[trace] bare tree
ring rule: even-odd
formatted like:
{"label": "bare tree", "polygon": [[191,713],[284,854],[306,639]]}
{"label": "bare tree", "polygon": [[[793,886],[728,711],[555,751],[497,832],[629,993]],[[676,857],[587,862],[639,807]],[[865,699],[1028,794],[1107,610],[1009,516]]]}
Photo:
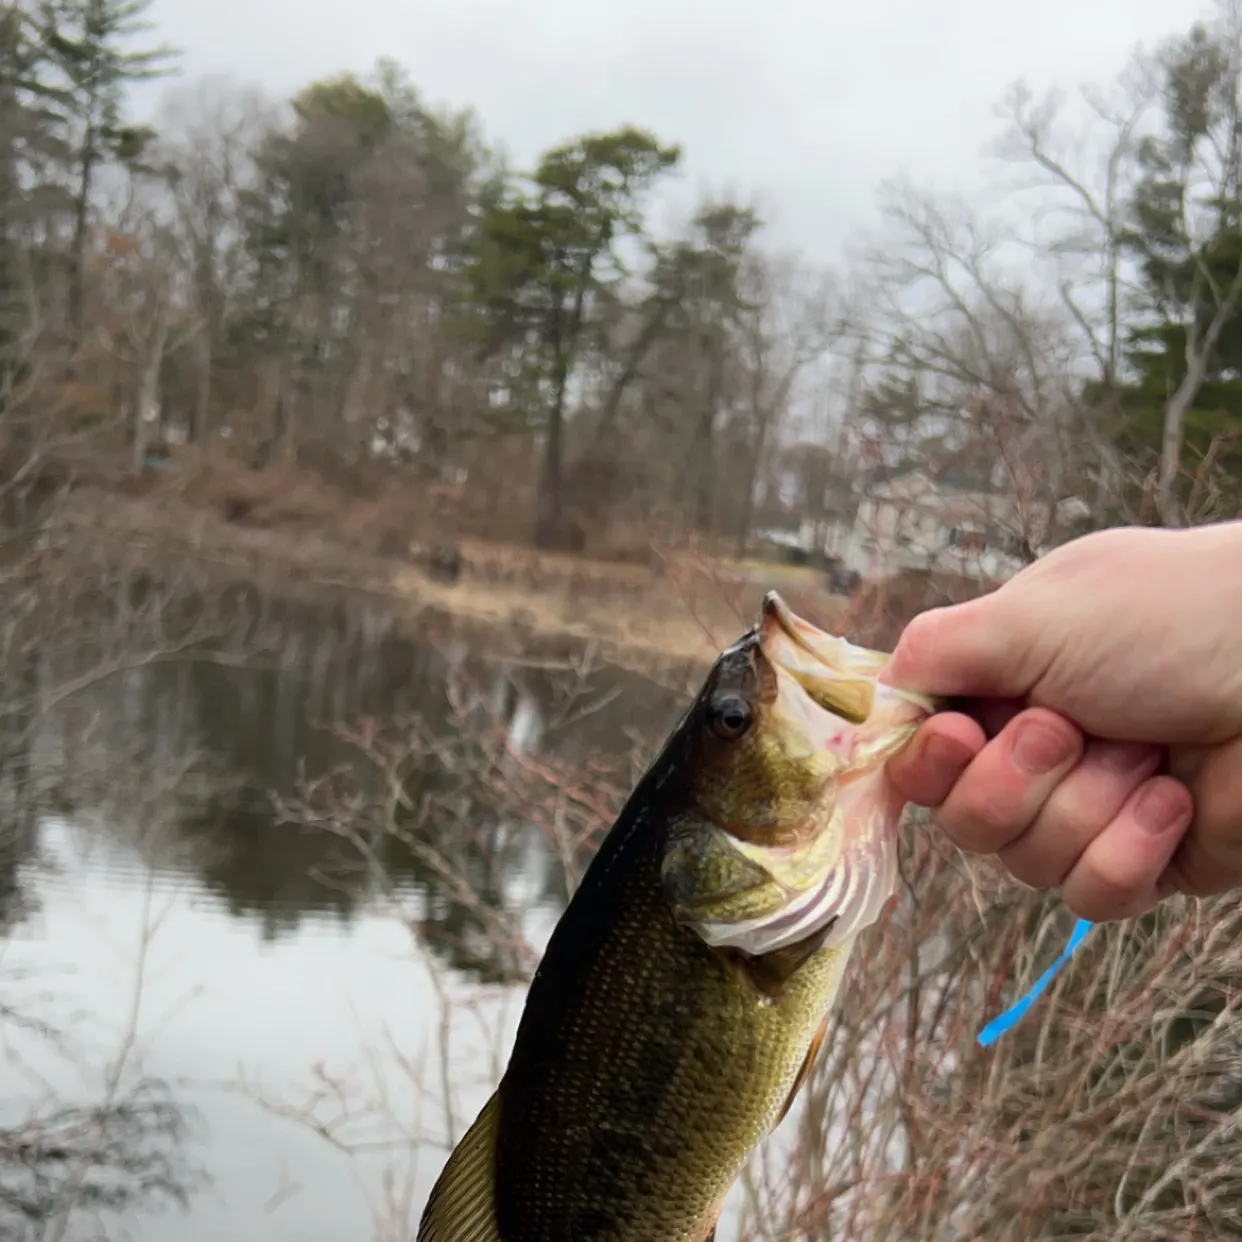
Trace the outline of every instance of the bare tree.
{"label": "bare tree", "polygon": [[1036,261],[1050,265],[1059,293],[1088,342],[1102,386],[1110,391],[1120,375],[1123,323],[1135,290],[1132,264],[1128,264],[1124,245],[1130,228],[1130,201],[1137,184],[1137,157],[1142,141],[1150,132],[1157,88],[1147,65],[1137,61],[1125,71],[1111,93],[1093,85],[1083,86],[1078,97],[1085,114],[1075,132],[1066,99],[1054,90],[1038,101],[1026,83],[1014,84],[1000,109],[1006,128],[992,148],[1014,173],[1011,182],[1019,212],[1030,203],[1036,210],[1022,242]]}
{"label": "bare tree", "polygon": [[883,469],[912,454],[937,474],[951,470],[974,478],[979,493],[999,488],[1009,495],[1004,533],[1032,554],[1058,540],[1067,502],[1078,498],[1102,477],[1080,397],[1083,362],[1091,350],[1075,319],[1047,293],[1025,282],[1010,266],[1012,237],[998,227],[978,220],[961,204],[933,202],[905,186],[890,187],[885,210],[890,232],[870,259],[877,299],[864,331],[872,360],[862,421],[871,423],[870,437],[892,442],[899,456],[881,452]]}
{"label": "bare tree", "polygon": [[743,469],[735,476],[740,500],[736,535],[738,556],[746,556],[760,480],[786,421],[801,394],[798,389],[816,363],[823,360],[836,333],[835,290],[831,275],[806,270],[799,256],[754,256],[742,272],[743,310],[739,324],[741,405],[738,429],[744,442]]}
{"label": "bare tree", "polygon": [[243,198],[255,176],[251,154],[261,135],[278,123],[278,111],[259,91],[219,78],[207,78],[167,93],[163,110],[164,126],[154,159],[168,177],[174,206],[171,223],[178,249],[177,260],[186,277],[187,301],[202,326],[193,339],[196,378],[189,430],[192,441],[205,443],[211,429],[217,365],[230,319],[246,289],[247,263],[240,223]]}

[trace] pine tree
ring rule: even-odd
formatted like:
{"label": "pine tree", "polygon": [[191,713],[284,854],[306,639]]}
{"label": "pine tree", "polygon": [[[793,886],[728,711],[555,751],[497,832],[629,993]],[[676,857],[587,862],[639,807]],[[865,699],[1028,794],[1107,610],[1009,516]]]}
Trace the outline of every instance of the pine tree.
{"label": "pine tree", "polygon": [[67,181],[72,200],[72,237],[69,260],[68,320],[76,338],[82,336],[85,308],[85,277],[92,196],[98,171],[110,162],[137,163],[153,135],[149,128],[126,123],[122,110],[129,85],[169,74],[178,52],[165,44],[130,51],[130,41],[152,29],[144,16],[152,0],[41,0],[35,17],[42,53],[50,70],[50,84],[59,103],[59,119],[67,149]]}

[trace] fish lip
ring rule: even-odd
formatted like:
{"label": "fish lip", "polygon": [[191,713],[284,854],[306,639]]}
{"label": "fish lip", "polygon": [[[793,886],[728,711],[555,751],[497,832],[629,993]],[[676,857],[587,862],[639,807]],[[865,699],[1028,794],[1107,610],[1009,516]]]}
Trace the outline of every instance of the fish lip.
{"label": "fish lip", "polygon": [[826,633],[794,612],[775,589],[767,591],[763,597],[760,623],[761,639],[769,642],[781,633],[797,647],[838,676],[876,675],[887,663],[890,657],[886,654],[855,645],[842,638]]}
{"label": "fish lip", "polygon": [[842,637],[829,634],[795,613],[775,589],[769,589],[763,596],[759,626],[760,644],[765,654],[808,691],[813,691],[814,673],[791,660],[780,658],[781,639],[785,639],[799,651],[810,657],[824,674],[838,681],[863,681],[873,684],[876,699],[895,699],[930,713],[939,705],[928,696],[904,690],[880,679],[892,655],[855,644]]}

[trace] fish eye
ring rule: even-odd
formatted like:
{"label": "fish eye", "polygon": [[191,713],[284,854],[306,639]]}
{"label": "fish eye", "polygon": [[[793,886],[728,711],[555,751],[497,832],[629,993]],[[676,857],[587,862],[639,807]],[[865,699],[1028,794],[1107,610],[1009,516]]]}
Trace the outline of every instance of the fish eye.
{"label": "fish eye", "polygon": [[712,702],[710,713],[710,724],[714,733],[723,740],[736,740],[745,734],[753,721],[753,713],[749,704],[743,697],[736,695],[724,695]]}

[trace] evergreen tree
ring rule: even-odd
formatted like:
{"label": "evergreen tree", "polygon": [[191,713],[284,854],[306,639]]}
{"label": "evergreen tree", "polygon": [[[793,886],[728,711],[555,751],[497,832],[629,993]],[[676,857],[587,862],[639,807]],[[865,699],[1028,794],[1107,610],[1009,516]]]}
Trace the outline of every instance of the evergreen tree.
{"label": "evergreen tree", "polygon": [[642,198],[658,177],[679,163],[681,151],[632,126],[611,132],[584,136],[545,153],[528,187],[514,185],[486,208],[464,276],[485,353],[506,355],[511,381],[509,407],[515,418],[537,422],[545,434],[536,541],[548,547],[564,539],[564,429],[570,385],[587,349],[594,306],[607,286],[624,275],[626,267],[618,248],[623,239],[643,233]]}
{"label": "evergreen tree", "polygon": [[169,74],[178,52],[164,44],[133,50],[130,41],[152,29],[144,16],[152,0],[40,0],[35,19],[52,89],[59,106],[59,122],[66,148],[68,188],[72,196],[72,236],[69,259],[68,319],[72,333],[79,339],[84,329],[86,264],[92,196],[99,170],[111,162],[132,163],[138,161],[153,135],[150,128],[127,123],[122,112],[129,85]]}
{"label": "evergreen tree", "polygon": [[1121,416],[1118,445],[1142,475],[1155,474],[1159,480],[1159,518],[1179,524],[1191,490],[1186,477],[1210,473],[1212,484],[1232,494],[1235,506],[1242,491],[1242,326],[1238,313],[1242,295],[1242,136],[1236,121],[1240,107],[1237,53],[1228,34],[1198,24],[1163,55],[1162,132],[1143,141],[1139,151],[1141,177],[1130,206],[1130,226],[1122,239],[1126,252],[1135,260],[1141,282],[1137,320],[1128,332],[1124,356],[1129,374],[1116,390]]}

